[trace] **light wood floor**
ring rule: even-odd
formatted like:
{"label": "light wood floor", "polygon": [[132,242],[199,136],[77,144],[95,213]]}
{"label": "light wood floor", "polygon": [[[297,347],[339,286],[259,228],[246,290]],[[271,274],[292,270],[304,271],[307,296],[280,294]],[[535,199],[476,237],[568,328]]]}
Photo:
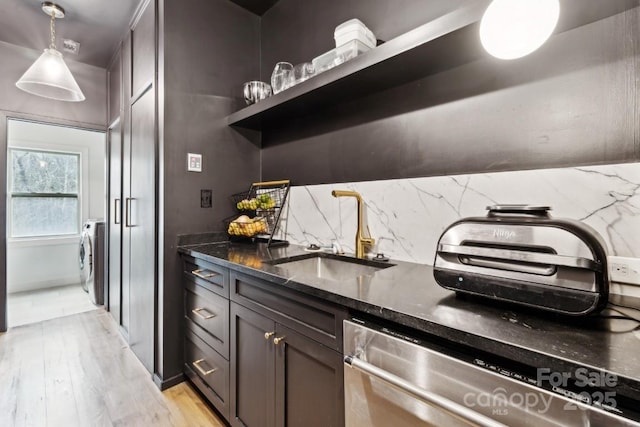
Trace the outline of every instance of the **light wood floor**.
{"label": "light wood floor", "polygon": [[98,309],[101,306],[97,306],[92,303],[89,296],[78,282],[78,284],[8,294],[7,303],[8,326],[10,327],[33,323],[45,320]]}
{"label": "light wood floor", "polygon": [[13,328],[0,336],[0,426],[70,427],[75,426],[223,426],[219,420],[187,383],[182,383],[161,393],[151,380],[151,376],[135,357],[118,332],[115,323],[107,312],[101,309],[88,312]]}

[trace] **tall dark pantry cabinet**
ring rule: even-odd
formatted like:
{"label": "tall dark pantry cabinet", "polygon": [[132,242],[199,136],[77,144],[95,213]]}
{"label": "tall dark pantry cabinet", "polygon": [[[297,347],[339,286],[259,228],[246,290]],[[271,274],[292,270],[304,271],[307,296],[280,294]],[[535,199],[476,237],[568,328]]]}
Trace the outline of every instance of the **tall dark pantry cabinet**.
{"label": "tall dark pantry cabinet", "polygon": [[156,63],[156,8],[153,0],[142,4],[132,23],[131,28],[109,70],[110,116],[109,164],[110,168],[109,189],[109,310],[118,323],[131,348],[150,373],[155,371],[155,326],[157,293],[156,260],[157,213],[156,204],[157,160]]}
{"label": "tall dark pantry cabinet", "polygon": [[[109,309],[135,354],[153,375],[156,385],[163,389],[183,381],[183,347],[184,331],[182,289],[182,264],[176,249],[179,236],[225,229],[223,221],[236,210],[225,196],[245,190],[251,183],[259,180],[260,138],[255,133],[248,138],[227,125],[226,117],[244,104],[241,91],[243,83],[259,75],[260,42],[259,17],[227,0],[142,0],[109,70],[110,123],[111,127],[109,211],[110,276]],[[197,173],[186,171],[187,153],[200,153],[203,157],[203,170]],[[213,202],[210,208],[201,207],[201,189],[213,189]]]}

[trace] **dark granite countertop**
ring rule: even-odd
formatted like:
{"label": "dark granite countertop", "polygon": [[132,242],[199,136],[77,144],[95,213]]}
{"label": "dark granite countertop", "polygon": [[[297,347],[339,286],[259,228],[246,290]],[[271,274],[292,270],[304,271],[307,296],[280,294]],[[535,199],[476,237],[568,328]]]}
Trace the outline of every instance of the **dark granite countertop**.
{"label": "dark granite countertop", "polygon": [[507,306],[493,305],[470,299],[457,298],[454,293],[438,286],[433,277],[431,266],[390,260],[394,266],[380,270],[369,276],[340,282],[306,277],[287,277],[287,270],[268,263],[272,260],[308,254],[302,247],[293,245],[268,249],[264,244],[252,245],[223,242],[179,247],[181,252],[267,280],[275,284],[303,292],[385,320],[394,322],[461,344],[538,368],[548,368],[556,372],[574,372],[576,368],[583,367],[600,372],[615,374],[618,378],[616,393],[640,401],[640,330],[631,330],[637,323],[599,318],[569,319]]}

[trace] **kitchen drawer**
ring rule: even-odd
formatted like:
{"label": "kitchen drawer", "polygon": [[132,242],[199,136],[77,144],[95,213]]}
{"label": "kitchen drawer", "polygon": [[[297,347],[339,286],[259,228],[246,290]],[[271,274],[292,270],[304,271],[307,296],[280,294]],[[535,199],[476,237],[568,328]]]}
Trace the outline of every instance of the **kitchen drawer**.
{"label": "kitchen drawer", "polygon": [[279,323],[289,327],[318,342],[341,352],[342,346],[342,321],[347,318],[347,312],[345,308],[322,301],[276,284],[265,281],[233,271],[230,273],[231,295],[231,300],[255,311],[260,312],[272,318]]}
{"label": "kitchen drawer", "polygon": [[184,273],[187,278],[197,284],[213,292],[228,298],[229,296],[229,271],[228,269],[203,260],[186,255],[183,255],[184,269]]}
{"label": "kitchen drawer", "polygon": [[229,362],[209,346],[195,334],[187,329],[186,331],[185,350],[185,374],[199,389],[224,417],[228,419],[229,415]]}
{"label": "kitchen drawer", "polygon": [[219,353],[228,359],[229,349],[229,300],[210,291],[203,287],[189,281],[185,282],[185,315],[187,318],[187,326],[202,339]]}

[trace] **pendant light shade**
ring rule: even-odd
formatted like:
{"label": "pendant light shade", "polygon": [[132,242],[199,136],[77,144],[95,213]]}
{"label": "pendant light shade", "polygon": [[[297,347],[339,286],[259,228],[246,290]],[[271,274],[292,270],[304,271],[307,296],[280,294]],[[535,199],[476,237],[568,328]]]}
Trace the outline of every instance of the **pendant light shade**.
{"label": "pendant light shade", "polygon": [[85,97],[66,64],[61,53],[55,49],[55,18],[60,18],[64,17],[64,10],[57,5],[46,1],[42,6],[44,12],[51,16],[50,30],[51,32],[51,44],[21,77],[16,84],[18,88],[26,92],[39,96],[51,99],[66,101],[77,102],[85,100]]}
{"label": "pendant light shade", "polygon": [[560,11],[559,0],[493,0],[487,9],[482,19],[480,27],[480,38],[483,46],[492,56],[502,59],[515,59],[528,55],[540,47],[552,34],[557,24]]}
{"label": "pendant light shade", "polygon": [[18,88],[29,93],[47,98],[64,101],[80,102],[86,99],[66,64],[60,52],[54,49],[45,49],[43,54],[39,57],[23,75],[16,84]]}

